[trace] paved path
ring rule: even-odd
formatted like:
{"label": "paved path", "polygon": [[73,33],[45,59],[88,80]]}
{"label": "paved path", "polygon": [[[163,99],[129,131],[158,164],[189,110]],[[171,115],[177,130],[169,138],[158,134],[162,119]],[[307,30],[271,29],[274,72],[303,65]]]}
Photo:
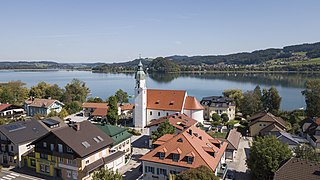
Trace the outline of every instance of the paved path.
{"label": "paved path", "polygon": [[243,136],[240,140],[239,147],[237,152],[236,157],[233,162],[227,162],[228,166],[231,171],[233,170],[235,173],[235,179],[250,179],[250,175],[247,171],[248,169],[246,163],[247,158],[249,157],[249,152],[250,150],[249,143],[252,141],[250,137],[250,139],[244,139]]}
{"label": "paved path", "polygon": [[15,172],[3,170],[1,170],[0,175],[0,180],[45,180],[40,178],[35,177],[22,174]]}

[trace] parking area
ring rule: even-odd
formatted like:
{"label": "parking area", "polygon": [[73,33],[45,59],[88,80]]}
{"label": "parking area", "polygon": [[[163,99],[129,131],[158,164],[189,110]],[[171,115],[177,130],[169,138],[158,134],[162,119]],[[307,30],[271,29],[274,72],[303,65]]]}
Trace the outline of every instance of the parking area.
{"label": "parking area", "polygon": [[234,179],[240,179],[238,180],[245,179],[251,179],[250,176],[249,172],[248,174],[248,169],[246,163],[246,161],[249,156],[250,149],[249,145],[252,141],[252,138],[247,138],[242,137],[240,140],[239,147],[237,152],[236,157],[233,161],[227,163],[230,171],[234,171]]}

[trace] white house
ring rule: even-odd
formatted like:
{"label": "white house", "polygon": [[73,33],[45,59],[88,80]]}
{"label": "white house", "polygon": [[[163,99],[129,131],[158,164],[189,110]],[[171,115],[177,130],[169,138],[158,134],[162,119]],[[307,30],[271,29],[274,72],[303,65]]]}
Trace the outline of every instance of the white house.
{"label": "white house", "polygon": [[44,99],[34,98],[30,98],[24,102],[24,108],[28,116],[33,116],[37,114],[43,115],[47,115],[48,114],[52,111],[56,111],[58,113],[62,110],[62,106],[64,106],[65,105],[61,102],[57,100],[51,99]]}
{"label": "white house", "polygon": [[135,127],[144,128],[151,120],[177,113],[183,113],[196,120],[201,123],[203,123],[203,111],[204,109],[196,99],[196,98],[192,96],[188,96],[186,90],[167,90],[151,89],[147,89],[146,84],[145,74],[143,70],[143,66],[141,61],[138,66],[138,69],[135,75],[136,82],[135,93],[135,98],[134,102],[135,106],[134,111],[134,123]]}

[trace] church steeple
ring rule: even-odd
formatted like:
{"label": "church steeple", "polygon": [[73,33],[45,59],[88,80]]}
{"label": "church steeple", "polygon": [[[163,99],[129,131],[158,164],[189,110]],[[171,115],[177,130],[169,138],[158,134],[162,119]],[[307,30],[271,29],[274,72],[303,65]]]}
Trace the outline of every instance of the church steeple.
{"label": "church steeple", "polygon": [[134,103],[135,101],[134,117],[133,119],[135,127],[138,127],[143,128],[147,125],[146,116],[146,108],[147,100],[146,93],[147,95],[146,80],[146,75],[143,69],[143,65],[140,57],[140,61],[138,65],[137,70],[135,74],[136,85],[135,88],[135,98]]}

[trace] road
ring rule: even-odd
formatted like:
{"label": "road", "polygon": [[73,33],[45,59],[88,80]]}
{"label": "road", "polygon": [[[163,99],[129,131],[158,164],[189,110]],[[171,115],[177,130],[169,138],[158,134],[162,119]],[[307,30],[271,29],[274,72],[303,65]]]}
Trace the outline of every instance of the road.
{"label": "road", "polygon": [[0,180],[45,180],[40,178],[35,177],[22,174],[21,174],[14,172],[3,170],[1,170],[0,173]]}

